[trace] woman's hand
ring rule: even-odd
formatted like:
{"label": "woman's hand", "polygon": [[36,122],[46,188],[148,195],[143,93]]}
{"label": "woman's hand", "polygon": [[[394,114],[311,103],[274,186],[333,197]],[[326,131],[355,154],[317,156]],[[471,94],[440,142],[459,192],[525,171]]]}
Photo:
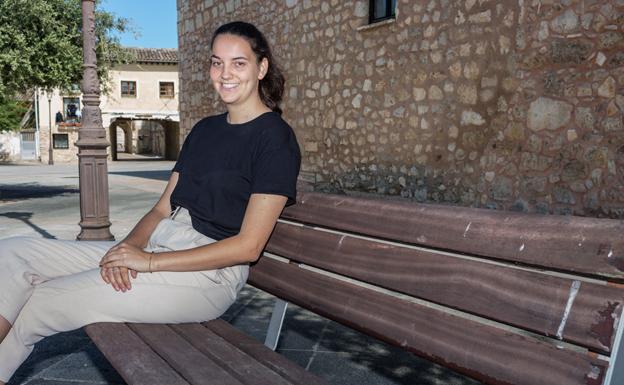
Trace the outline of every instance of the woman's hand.
{"label": "woman's hand", "polygon": [[109,250],[100,261],[101,275],[105,282],[112,285],[115,290],[124,292],[131,289],[130,276],[136,279],[138,272],[147,272],[150,268],[150,261],[152,254],[148,253],[137,247],[124,242],[122,242]]}
{"label": "woman's hand", "polygon": [[152,253],[146,252],[140,248],[124,242],[122,242],[115,246],[108,251],[100,261],[100,266],[105,268],[120,267],[124,267],[139,272],[149,272],[150,266],[149,266]]}
{"label": "woman's hand", "polygon": [[103,279],[106,283],[111,285],[116,291],[120,291],[124,292],[131,289],[130,275],[132,278],[136,278],[138,273],[136,271],[121,267],[107,268],[101,266],[100,273]]}

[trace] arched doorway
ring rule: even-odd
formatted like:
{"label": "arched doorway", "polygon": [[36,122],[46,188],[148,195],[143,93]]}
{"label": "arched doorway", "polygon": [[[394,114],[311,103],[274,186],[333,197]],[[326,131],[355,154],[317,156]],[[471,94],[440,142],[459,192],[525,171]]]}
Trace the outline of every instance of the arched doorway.
{"label": "arched doorway", "polygon": [[131,120],[119,119],[111,121],[109,128],[109,137],[111,145],[110,149],[112,160],[119,160],[119,154],[133,154],[132,131]]}
{"label": "arched doorway", "polygon": [[109,127],[110,140],[111,144],[111,156],[112,160],[176,160],[180,149],[180,135],[179,122],[169,120],[155,119],[143,119],[119,118],[112,121]]}

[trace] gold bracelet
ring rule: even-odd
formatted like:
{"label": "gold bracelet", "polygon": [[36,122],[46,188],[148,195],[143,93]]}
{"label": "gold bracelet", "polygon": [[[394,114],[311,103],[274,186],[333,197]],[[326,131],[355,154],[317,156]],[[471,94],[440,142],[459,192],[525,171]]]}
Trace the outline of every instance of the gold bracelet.
{"label": "gold bracelet", "polygon": [[148,271],[150,273],[152,273],[152,266],[151,268],[152,262],[153,252],[151,252],[149,260]]}

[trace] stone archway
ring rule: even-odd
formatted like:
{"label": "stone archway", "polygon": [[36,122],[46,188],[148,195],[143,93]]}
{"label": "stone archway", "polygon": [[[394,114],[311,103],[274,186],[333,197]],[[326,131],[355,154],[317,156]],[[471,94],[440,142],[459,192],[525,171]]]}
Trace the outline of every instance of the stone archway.
{"label": "stone archway", "polygon": [[[176,160],[180,149],[180,133],[179,122],[169,120],[153,119],[144,119],[118,118],[110,122],[109,131],[109,136],[111,144],[111,160],[120,160],[143,159],[147,158],[166,160]],[[120,159],[119,154],[124,154]]]}
{"label": "stone archway", "polygon": [[132,153],[134,148],[132,141],[132,126],[130,120],[122,119],[117,119],[112,121],[111,122],[109,128],[109,139],[111,144],[110,148],[112,160],[118,160],[118,153]]}

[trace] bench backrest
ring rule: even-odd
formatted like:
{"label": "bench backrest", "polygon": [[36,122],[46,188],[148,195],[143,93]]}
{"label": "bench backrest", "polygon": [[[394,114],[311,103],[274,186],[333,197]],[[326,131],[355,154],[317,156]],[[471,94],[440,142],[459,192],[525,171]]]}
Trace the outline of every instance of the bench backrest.
{"label": "bench backrest", "polygon": [[604,384],[609,366],[614,360],[614,344],[624,304],[624,222],[615,220],[559,216],[549,216],[314,193],[299,194],[298,204],[285,210],[265,250],[286,259],[263,257],[251,270],[250,283],[290,302],[406,349],[489,384]]}

